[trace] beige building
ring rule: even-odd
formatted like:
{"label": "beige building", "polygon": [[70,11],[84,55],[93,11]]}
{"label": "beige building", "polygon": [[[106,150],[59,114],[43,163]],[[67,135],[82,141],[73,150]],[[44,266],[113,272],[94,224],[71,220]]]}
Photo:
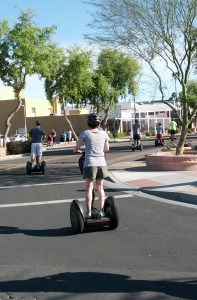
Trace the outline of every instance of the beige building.
{"label": "beige building", "polygon": [[7,87],[1,86],[0,89],[0,100],[6,100],[13,99],[15,98],[13,90],[11,87]]}
{"label": "beige building", "polygon": [[[26,132],[28,133],[31,128],[35,126],[35,122],[38,118],[42,122],[42,126],[45,130],[46,134],[50,133],[51,129],[54,129],[57,133],[57,141],[59,140],[59,136],[64,130],[68,131],[68,125],[62,113],[60,105],[57,98],[54,98],[51,104],[48,100],[38,99],[22,99],[22,106],[19,110],[13,117],[11,120],[11,127],[8,136],[17,133]],[[5,127],[5,122],[11,112],[15,110],[18,104],[18,100],[14,99],[14,95],[11,88],[5,87],[0,88],[0,134],[4,135]],[[88,112],[86,109],[75,110],[71,110],[67,109],[68,118],[71,122],[76,134],[79,134],[83,129],[87,128],[86,119]]]}

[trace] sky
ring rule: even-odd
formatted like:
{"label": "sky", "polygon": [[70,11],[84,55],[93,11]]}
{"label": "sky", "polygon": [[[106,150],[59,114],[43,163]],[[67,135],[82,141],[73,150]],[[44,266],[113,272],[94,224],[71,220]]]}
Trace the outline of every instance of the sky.
{"label": "sky", "polygon": [[[16,22],[19,15],[19,9],[25,9],[32,8],[35,12],[36,16],[34,19],[41,28],[47,26],[56,25],[57,29],[53,39],[65,48],[75,45],[79,45],[83,47],[89,47],[88,43],[83,36],[91,31],[88,25],[92,20],[91,12],[93,12],[93,8],[91,5],[84,3],[84,0],[0,0],[0,20],[7,19],[11,25]],[[141,102],[146,101],[159,100],[160,95],[155,88],[155,84],[150,75],[151,72],[146,68],[145,68],[139,84],[139,92],[136,101]],[[47,99],[44,92],[43,81],[39,80],[37,76],[32,76],[27,79],[27,84],[24,93],[24,97],[31,99]],[[174,90],[174,82],[165,69],[162,76],[166,76],[166,98],[169,98]]]}

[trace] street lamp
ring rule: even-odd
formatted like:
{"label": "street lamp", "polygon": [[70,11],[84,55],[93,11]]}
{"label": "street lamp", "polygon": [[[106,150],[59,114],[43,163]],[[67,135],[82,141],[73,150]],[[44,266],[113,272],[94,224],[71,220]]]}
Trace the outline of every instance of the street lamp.
{"label": "street lamp", "polygon": [[13,80],[13,78],[12,77],[8,75],[8,73],[4,76],[3,77],[3,81],[9,85],[11,85],[11,83]]}
{"label": "street lamp", "polygon": [[25,135],[25,140],[27,140],[27,129],[26,116],[26,106],[27,105],[23,104],[22,105],[24,112],[24,121]]}

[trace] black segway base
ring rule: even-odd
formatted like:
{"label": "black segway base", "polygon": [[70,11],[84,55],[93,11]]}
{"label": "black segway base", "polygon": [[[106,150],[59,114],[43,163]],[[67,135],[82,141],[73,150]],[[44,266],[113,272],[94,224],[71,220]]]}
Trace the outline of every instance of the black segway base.
{"label": "black segway base", "polygon": [[131,146],[131,150],[133,151],[138,150],[142,151],[143,149],[143,147],[141,143],[139,146],[135,146],[133,143]]}
{"label": "black segway base", "polygon": [[118,205],[114,197],[110,196],[108,197],[107,197],[105,201],[104,208],[105,215],[106,216],[102,217],[101,216],[98,209],[94,207],[92,209],[92,217],[87,219],[85,217],[83,210],[82,204],[77,200],[73,200],[70,207],[70,218],[71,224],[73,231],[75,234],[82,233],[85,227],[86,228],[95,226],[102,227],[107,226],[111,229],[114,229],[118,227],[119,221],[119,210]]}
{"label": "black segway base", "polygon": [[156,139],[155,142],[155,147],[162,146],[164,146],[164,140],[163,139],[161,140]]}
{"label": "black segway base", "polygon": [[29,176],[31,173],[38,172],[42,172],[40,173],[45,174],[46,172],[46,162],[44,161],[42,161],[40,166],[32,167],[32,164],[29,160],[26,165],[26,171]]}

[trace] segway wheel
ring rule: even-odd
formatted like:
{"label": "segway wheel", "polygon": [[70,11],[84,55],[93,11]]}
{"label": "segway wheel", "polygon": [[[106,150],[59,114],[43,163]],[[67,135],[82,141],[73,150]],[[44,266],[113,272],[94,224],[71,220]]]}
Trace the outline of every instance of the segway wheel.
{"label": "segway wheel", "polygon": [[135,149],[134,145],[132,145],[131,148],[132,151],[136,150]]}
{"label": "segway wheel", "polygon": [[31,173],[32,164],[29,160],[26,165],[26,171],[29,176]]}
{"label": "segway wheel", "polygon": [[84,219],[81,212],[77,202],[79,201],[73,200],[70,207],[70,219],[72,228],[74,233],[77,234],[82,233],[84,229]]}
{"label": "segway wheel", "polygon": [[45,174],[46,172],[46,163],[47,162],[43,161],[41,163],[41,170],[42,174]]}
{"label": "segway wheel", "polygon": [[119,209],[118,204],[114,197],[112,196],[110,196],[106,198],[104,206],[104,211],[106,215],[106,217],[108,217],[110,221],[109,222],[109,227],[112,229],[116,229],[118,227],[119,223]]}
{"label": "segway wheel", "polygon": [[159,146],[158,145],[158,140],[155,140],[155,147]]}

